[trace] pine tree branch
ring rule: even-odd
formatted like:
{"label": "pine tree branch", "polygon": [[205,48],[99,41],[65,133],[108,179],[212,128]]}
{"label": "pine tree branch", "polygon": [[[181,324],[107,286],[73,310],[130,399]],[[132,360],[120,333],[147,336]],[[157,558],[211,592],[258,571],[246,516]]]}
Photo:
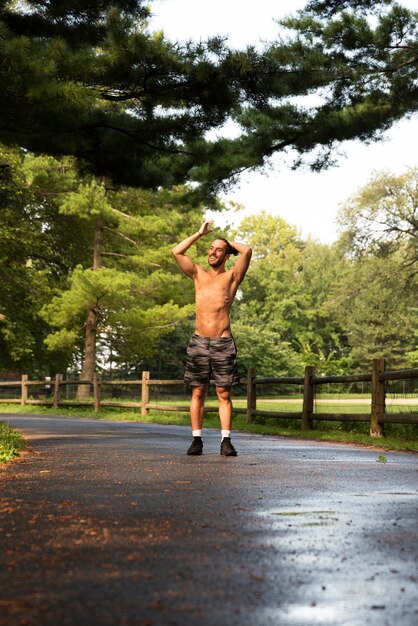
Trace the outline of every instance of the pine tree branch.
{"label": "pine tree branch", "polygon": [[130,255],[120,253],[110,252],[102,252],[102,256],[109,256],[125,258],[130,258]]}
{"label": "pine tree branch", "polygon": [[[106,230],[121,237],[122,238],[131,243],[136,247],[139,248],[139,244],[135,241],[131,239],[125,235],[121,233],[120,232],[105,226],[104,225],[104,230]],[[133,219],[135,219],[131,216],[127,216],[125,217],[130,217]],[[115,210],[115,211],[119,213],[119,211]]]}
{"label": "pine tree branch", "polygon": [[184,150],[176,149],[163,146],[156,145],[146,141],[138,137],[136,133],[117,127],[101,122],[99,123],[91,124],[87,124],[76,129],[69,130],[68,132],[74,132],[74,130],[82,130],[105,129],[112,130],[128,137],[139,143],[148,147],[152,150],[154,150],[158,152],[174,154],[182,154],[192,156],[192,153]]}
{"label": "pine tree branch", "polygon": [[146,332],[153,329],[160,329],[178,326],[181,322],[183,320],[178,320],[178,321],[165,324],[148,326],[146,328],[138,329],[137,332],[139,333]]}

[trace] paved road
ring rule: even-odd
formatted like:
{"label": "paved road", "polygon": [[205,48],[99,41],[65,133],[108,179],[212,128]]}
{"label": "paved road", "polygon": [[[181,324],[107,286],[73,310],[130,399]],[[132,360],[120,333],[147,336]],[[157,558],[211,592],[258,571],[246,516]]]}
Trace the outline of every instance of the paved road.
{"label": "paved road", "polygon": [[380,451],[349,446],[236,433],[234,440],[240,455],[236,458],[219,457],[219,433],[207,430],[203,457],[188,457],[184,454],[190,439],[188,428],[33,416],[10,416],[9,423],[26,433],[34,453],[0,471],[1,508],[0,624],[10,626],[284,626],[339,625],[414,626],[418,623],[417,556],[418,455],[386,452],[387,463],[378,462]]}

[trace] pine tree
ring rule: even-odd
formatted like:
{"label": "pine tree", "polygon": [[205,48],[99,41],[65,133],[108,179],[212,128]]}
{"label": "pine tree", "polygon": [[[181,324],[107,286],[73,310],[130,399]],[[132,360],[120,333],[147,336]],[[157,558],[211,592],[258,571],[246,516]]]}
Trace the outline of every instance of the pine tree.
{"label": "pine tree", "polygon": [[148,188],[167,187],[186,181],[194,165],[194,158],[207,131],[224,123],[232,107],[236,106],[241,96],[232,78],[235,71],[228,68],[229,51],[221,40],[215,39],[202,43],[172,44],[160,33],[150,33],[147,29],[147,11],[142,2],[115,2],[44,1],[28,0],[29,11],[19,3],[5,2],[0,13],[0,52],[3,60],[0,70],[0,80],[4,88],[0,105],[0,141],[8,145],[18,145],[34,152],[44,152],[57,156],[67,154],[80,158],[93,174],[110,177],[115,182]]}
{"label": "pine tree", "polygon": [[346,0],[342,2],[313,1],[295,16],[281,21],[281,36],[250,62],[257,80],[258,101],[233,111],[233,117],[243,131],[238,138],[215,141],[205,147],[197,175],[201,183],[211,188],[240,174],[244,168],[255,169],[270,163],[270,158],[277,153],[293,160],[293,168],[307,163],[313,170],[321,170],[334,163],[336,149],[341,142],[354,139],[368,142],[381,139],[384,132],[396,122],[417,112],[418,86],[416,81],[418,61],[417,29],[418,15],[390,0],[378,2]]}
{"label": "pine tree", "polygon": [[[311,1],[303,11],[281,23],[286,32],[260,52],[250,47],[244,50],[230,50],[225,42],[215,38],[202,42],[170,43],[162,33],[150,33],[145,4],[141,1],[85,2],[78,0],[27,0],[24,11],[22,3],[3,2],[0,18],[0,51],[3,61],[0,70],[3,92],[0,104],[0,142],[54,155],[70,154],[80,158],[93,174],[110,177],[114,182],[151,188],[193,180],[199,183],[204,194],[213,196],[221,186],[232,182],[243,169],[263,167],[275,153],[293,153],[295,166],[307,161],[314,170],[326,167],[332,162],[336,145],[348,139],[375,140],[398,119],[416,112],[417,16],[391,0],[375,2],[352,0],[340,2]],[[236,138],[221,136],[226,120],[234,119],[240,132]],[[217,129],[219,136],[208,141],[208,131]]]}

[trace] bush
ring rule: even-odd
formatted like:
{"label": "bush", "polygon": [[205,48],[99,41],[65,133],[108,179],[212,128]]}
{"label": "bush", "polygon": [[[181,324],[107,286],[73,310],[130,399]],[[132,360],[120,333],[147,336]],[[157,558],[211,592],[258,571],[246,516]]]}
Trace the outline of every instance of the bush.
{"label": "bush", "polygon": [[6,423],[0,422],[0,463],[4,463],[18,456],[21,450],[25,449],[26,443],[22,435],[13,429],[8,425]]}

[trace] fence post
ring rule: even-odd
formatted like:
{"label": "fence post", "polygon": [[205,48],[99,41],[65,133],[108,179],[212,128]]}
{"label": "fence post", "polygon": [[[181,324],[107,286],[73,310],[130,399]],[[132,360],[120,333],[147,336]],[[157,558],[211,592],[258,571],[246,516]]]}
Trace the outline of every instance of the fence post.
{"label": "fence post", "polygon": [[27,404],[28,396],[28,388],[27,383],[28,379],[28,375],[22,375],[21,380],[21,405],[25,405]]}
{"label": "fence post", "polygon": [[303,404],[302,415],[302,422],[301,426],[302,430],[312,430],[312,417],[314,409],[314,386],[312,382],[315,372],[315,367],[311,366],[305,366],[304,383]]}
{"label": "fence post", "polygon": [[385,371],[385,359],[382,358],[373,360],[372,381],[371,421],[370,432],[371,437],[383,437],[383,426],[379,422],[381,417],[385,412],[385,382],[379,380],[379,375]]}
{"label": "fence post", "polygon": [[256,408],[256,383],[255,385],[256,372],[255,368],[248,368],[247,379],[247,423],[252,423],[253,419],[253,412]]}
{"label": "fence post", "polygon": [[148,382],[150,378],[150,371],[142,371],[142,378],[141,401],[141,416],[145,416],[149,414],[149,410],[146,405],[149,403],[149,387]]}
{"label": "fence post", "polygon": [[94,411],[97,412],[100,410],[100,374],[95,372],[93,375],[93,382],[94,404]]}
{"label": "fence post", "polygon": [[55,376],[54,387],[53,406],[57,408],[61,400],[61,385],[60,387],[63,378],[63,374],[56,374]]}

